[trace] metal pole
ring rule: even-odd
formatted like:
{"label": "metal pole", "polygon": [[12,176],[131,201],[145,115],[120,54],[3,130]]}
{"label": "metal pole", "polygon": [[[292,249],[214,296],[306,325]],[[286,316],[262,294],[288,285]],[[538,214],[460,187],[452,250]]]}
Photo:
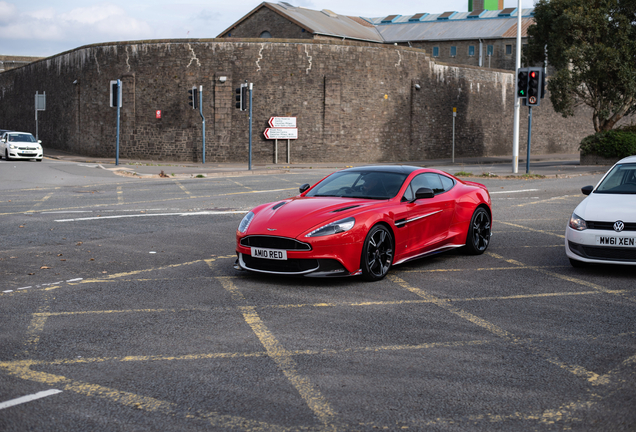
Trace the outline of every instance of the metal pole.
{"label": "metal pole", "polygon": [[252,111],[252,99],[253,87],[253,83],[249,83],[249,96],[250,100],[249,105],[249,170],[252,170]]}
{"label": "metal pole", "polygon": [[278,157],[278,141],[279,140],[275,139],[275,162],[273,163],[277,164],[278,162],[277,163]]}
{"label": "metal pole", "polygon": [[116,138],[116,167],[119,163],[119,155],[120,133],[120,120],[121,94],[121,81],[119,78],[117,81],[117,115]]}
{"label": "metal pole", "polygon": [[205,146],[205,117],[203,116],[202,103],[202,86],[200,86],[199,89],[199,107],[200,115],[202,119],[202,163],[205,164],[205,151],[206,153]]}
{"label": "metal pole", "polygon": [[529,174],[530,159],[531,149],[531,139],[532,117],[532,106],[529,106],[528,125],[527,151],[526,172],[526,174]]}
{"label": "metal pole", "polygon": [[456,113],[456,109],[454,106],[453,111],[453,120],[452,147],[452,162],[454,165],[455,159],[455,123]]}
{"label": "metal pole", "polygon": [[290,161],[290,139],[287,139],[287,162],[289,165]]}
{"label": "metal pole", "polygon": [[518,170],[519,148],[519,130],[520,108],[520,98],[517,97],[517,71],[521,66],[521,33],[522,21],[521,17],[522,15],[521,0],[517,0],[517,24],[516,47],[516,61],[515,74],[513,78],[515,82],[515,102],[514,109],[513,132],[513,149],[512,172],[517,174]]}

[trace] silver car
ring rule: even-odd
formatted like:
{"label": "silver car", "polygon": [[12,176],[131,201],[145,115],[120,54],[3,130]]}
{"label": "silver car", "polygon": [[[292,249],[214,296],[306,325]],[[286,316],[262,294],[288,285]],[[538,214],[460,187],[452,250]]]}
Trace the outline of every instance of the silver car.
{"label": "silver car", "polygon": [[32,159],[41,162],[43,158],[43,149],[41,145],[41,141],[35,139],[32,134],[25,132],[8,131],[4,133],[0,139],[0,156],[4,156],[5,160],[20,159]]}

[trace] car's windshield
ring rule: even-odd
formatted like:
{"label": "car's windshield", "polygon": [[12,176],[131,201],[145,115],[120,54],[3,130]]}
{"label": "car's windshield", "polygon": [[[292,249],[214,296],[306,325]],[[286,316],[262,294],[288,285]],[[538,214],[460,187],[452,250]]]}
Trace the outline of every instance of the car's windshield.
{"label": "car's windshield", "polygon": [[8,135],[8,141],[11,142],[36,142],[35,138],[30,134],[10,134],[12,135]]}
{"label": "car's windshield", "polygon": [[402,173],[370,171],[358,170],[354,171],[343,171],[335,173],[325,179],[310,191],[305,196],[318,197],[331,196],[357,198],[376,199],[389,199],[394,197],[400,189],[407,175]]}
{"label": "car's windshield", "polygon": [[617,164],[603,180],[594,193],[617,194],[636,194],[636,163],[630,163],[626,164]]}

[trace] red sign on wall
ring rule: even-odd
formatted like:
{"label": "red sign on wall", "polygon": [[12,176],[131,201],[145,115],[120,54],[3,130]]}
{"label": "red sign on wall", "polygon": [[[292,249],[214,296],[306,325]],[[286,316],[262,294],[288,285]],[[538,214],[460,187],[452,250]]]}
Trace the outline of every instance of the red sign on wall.
{"label": "red sign on wall", "polygon": [[156,117],[157,119],[161,119],[162,114],[161,110],[156,110]]}

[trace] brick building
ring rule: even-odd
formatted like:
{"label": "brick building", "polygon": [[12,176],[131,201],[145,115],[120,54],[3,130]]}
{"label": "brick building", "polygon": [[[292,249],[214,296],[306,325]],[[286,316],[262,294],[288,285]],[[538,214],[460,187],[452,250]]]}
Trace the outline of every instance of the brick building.
{"label": "brick building", "polygon": [[[319,11],[295,6],[285,2],[274,3],[264,2],[248,13],[218,36],[222,38],[275,38],[352,40],[382,44],[395,44],[423,49],[436,60],[448,64],[456,64],[485,67],[494,69],[515,70],[515,62],[517,22],[517,8],[486,10],[493,7],[503,8],[503,0],[477,0],[469,2],[469,12],[459,12],[451,11],[438,14],[419,13],[411,15],[394,14],[389,16],[372,18],[340,15],[330,10]],[[533,9],[522,9],[522,43],[526,43],[528,27],[534,23]]]}

